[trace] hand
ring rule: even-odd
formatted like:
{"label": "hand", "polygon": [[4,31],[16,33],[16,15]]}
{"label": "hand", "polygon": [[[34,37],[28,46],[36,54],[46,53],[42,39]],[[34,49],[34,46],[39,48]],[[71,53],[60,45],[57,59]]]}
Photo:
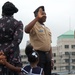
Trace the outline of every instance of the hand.
{"label": "hand", "polygon": [[2,51],[0,51],[0,55],[4,55],[4,52]]}
{"label": "hand", "polygon": [[51,60],[51,68],[53,69],[54,64],[54,60]]}
{"label": "hand", "polygon": [[0,63],[4,65],[6,61],[6,57],[4,55],[0,55]]}
{"label": "hand", "polygon": [[39,18],[43,18],[42,17],[47,15],[43,14],[45,12],[40,8],[38,12],[38,13],[37,17]]}

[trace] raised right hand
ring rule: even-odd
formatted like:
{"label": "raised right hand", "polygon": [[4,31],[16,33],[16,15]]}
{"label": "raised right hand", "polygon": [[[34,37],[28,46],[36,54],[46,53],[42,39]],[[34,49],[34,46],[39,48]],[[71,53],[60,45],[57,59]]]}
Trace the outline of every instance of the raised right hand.
{"label": "raised right hand", "polygon": [[43,18],[42,17],[47,15],[43,14],[45,12],[40,8],[38,12],[38,13],[37,17],[39,18]]}

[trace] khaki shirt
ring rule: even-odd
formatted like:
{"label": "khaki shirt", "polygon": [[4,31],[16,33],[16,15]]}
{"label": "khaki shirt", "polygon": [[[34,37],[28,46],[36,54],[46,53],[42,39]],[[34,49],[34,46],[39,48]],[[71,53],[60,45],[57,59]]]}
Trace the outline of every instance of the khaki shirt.
{"label": "khaki shirt", "polygon": [[49,51],[50,49],[52,40],[51,39],[51,33],[49,29],[50,28],[46,28],[48,27],[42,25],[38,22],[36,22],[36,23],[32,29],[31,28],[30,35],[30,42],[34,49],[36,50],[45,51]]}

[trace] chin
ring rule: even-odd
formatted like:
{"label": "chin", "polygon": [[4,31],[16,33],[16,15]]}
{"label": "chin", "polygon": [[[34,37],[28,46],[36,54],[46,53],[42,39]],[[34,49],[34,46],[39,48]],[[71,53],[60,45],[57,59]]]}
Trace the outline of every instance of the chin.
{"label": "chin", "polygon": [[43,20],[43,22],[46,22],[46,20]]}
{"label": "chin", "polygon": [[44,22],[47,20],[44,18],[43,21]]}

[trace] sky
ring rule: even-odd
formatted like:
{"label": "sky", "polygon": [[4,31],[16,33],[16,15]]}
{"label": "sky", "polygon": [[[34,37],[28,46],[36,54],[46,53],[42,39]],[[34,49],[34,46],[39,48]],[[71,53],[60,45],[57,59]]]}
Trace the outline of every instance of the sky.
{"label": "sky", "polygon": [[[19,10],[18,13],[14,14],[14,18],[18,19],[16,20],[21,20],[24,26],[24,27],[35,18],[33,13],[36,8],[42,5],[45,7],[45,11],[47,15],[47,19],[45,23],[44,24],[51,30],[52,34],[52,46],[56,46],[57,44],[57,37],[69,30],[73,30],[74,32],[75,28],[75,0],[1,0],[0,3],[0,13],[1,11],[0,15],[1,13],[2,15],[2,7],[5,2],[8,1],[12,2]],[[26,47],[26,43],[29,39],[29,35],[24,32],[23,39],[20,45],[20,48],[23,49]],[[1,15],[0,16],[1,18]]]}

